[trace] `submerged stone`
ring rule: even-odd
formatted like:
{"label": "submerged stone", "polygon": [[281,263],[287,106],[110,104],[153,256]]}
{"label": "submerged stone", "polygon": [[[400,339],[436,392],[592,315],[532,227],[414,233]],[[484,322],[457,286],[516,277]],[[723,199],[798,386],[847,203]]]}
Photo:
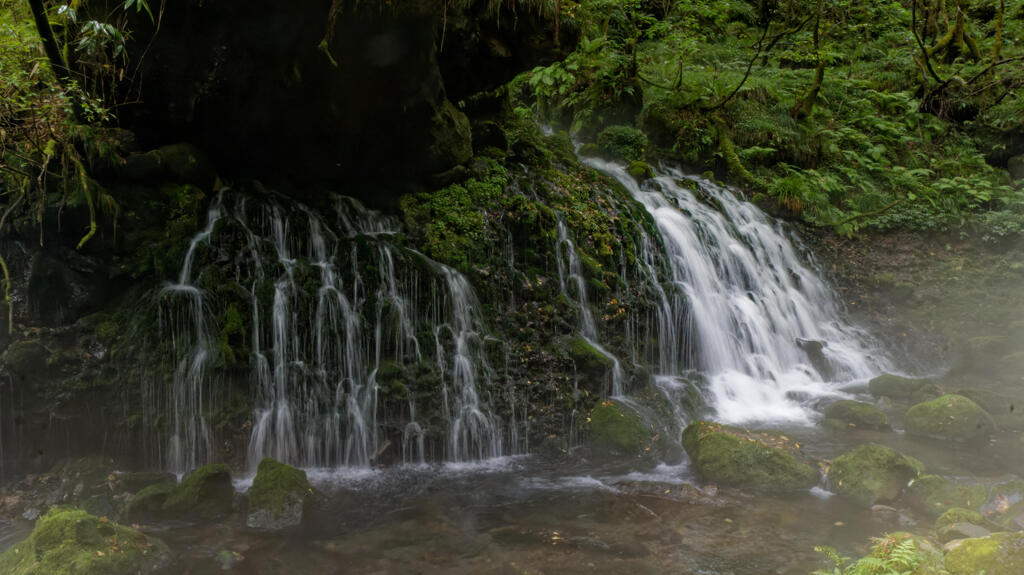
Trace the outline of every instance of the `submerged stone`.
{"label": "submerged stone", "polygon": [[990,415],[974,402],[960,395],[947,395],[915,405],[906,413],[905,424],[908,434],[945,439],[968,440],[988,435],[995,431],[995,425]]}
{"label": "submerged stone", "polygon": [[166,566],[170,560],[169,551],[163,542],[130,528],[91,515],[80,509],[53,508],[39,520],[29,537],[0,555],[0,573],[7,575],[131,575],[153,572]]}
{"label": "submerged stone", "polygon": [[866,506],[870,506],[879,501],[891,501],[898,497],[906,485],[923,471],[924,465],[919,461],[890,448],[876,444],[865,444],[852,451],[842,455],[833,461],[828,477],[831,488],[841,496],[846,497]]}
{"label": "submerged stone", "polygon": [[889,429],[889,424],[887,416],[875,406],[866,403],[849,400],[840,400],[827,405],[825,412],[825,418],[836,420],[852,427],[872,429]]}
{"label": "submerged stone", "polygon": [[917,509],[933,516],[938,516],[953,508],[960,508],[978,510],[985,501],[987,490],[984,485],[961,485],[936,475],[922,475],[909,485],[906,493],[908,502]]}
{"label": "submerged stone", "polygon": [[997,533],[986,537],[965,539],[951,545],[945,557],[945,566],[951,575],[1018,575],[1024,572],[1024,531],[1015,533]]}
{"label": "submerged stone", "polygon": [[928,379],[911,378],[889,374],[883,374],[869,381],[869,390],[871,394],[877,397],[887,397],[901,399],[906,399],[910,398],[923,387],[934,382]]}
{"label": "submerged stone", "polygon": [[687,426],[682,435],[682,443],[696,470],[707,480],[723,485],[747,487],[772,491],[781,491],[807,489],[818,483],[820,474],[818,469],[797,459],[791,452],[792,448],[784,437],[766,434],[756,435],[739,429],[710,422],[699,421]]}
{"label": "submerged stone", "polygon": [[266,457],[260,463],[252,486],[248,492],[248,512],[246,524],[250,527],[261,529],[278,529],[297,526],[302,523],[305,507],[312,493],[312,489],[309,483],[305,472]]}
{"label": "submerged stone", "polygon": [[591,444],[599,450],[627,455],[637,455],[651,438],[651,433],[636,416],[623,410],[620,403],[608,400],[601,403],[591,413],[589,427]]}
{"label": "submerged stone", "polygon": [[935,528],[940,529],[958,523],[971,523],[977,525],[982,525],[985,521],[981,514],[977,511],[969,509],[957,507],[953,507],[946,510],[936,521]]}

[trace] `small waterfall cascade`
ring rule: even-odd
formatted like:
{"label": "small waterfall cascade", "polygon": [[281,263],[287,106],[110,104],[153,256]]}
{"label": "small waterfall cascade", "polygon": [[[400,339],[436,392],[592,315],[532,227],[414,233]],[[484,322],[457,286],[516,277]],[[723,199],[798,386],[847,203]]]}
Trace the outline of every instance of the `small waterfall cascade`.
{"label": "small waterfall cascade", "polygon": [[619,359],[599,344],[599,338],[586,291],[586,285],[575,243],[569,238],[568,229],[560,213],[557,219],[557,241],[556,250],[561,293],[568,299],[573,299],[570,295],[569,286],[573,288],[579,321],[579,335],[597,351],[611,360],[613,365],[611,376],[611,397],[622,397],[624,393],[623,386],[624,375]]}
{"label": "small waterfall cascade", "polygon": [[[664,252],[660,254],[651,238],[643,238],[643,258],[658,305],[658,373],[654,380],[664,391],[676,394],[680,385],[676,376],[691,368],[699,371],[705,381],[705,399],[720,421],[738,424],[753,421],[807,423],[814,417],[813,403],[819,398],[841,394],[843,386],[864,381],[889,368],[888,361],[865,331],[842,322],[838,299],[780,225],[751,204],[738,198],[730,191],[707,180],[688,178],[675,171],[664,172],[642,187],[618,164],[589,158],[585,162],[619,181],[649,212],[657,226]],[[664,266],[666,279],[657,281],[659,266]]]}
{"label": "small waterfall cascade", "polygon": [[197,249],[209,242],[214,229],[223,216],[223,191],[212,201],[207,214],[207,225],[190,241],[177,282],[168,284],[159,293],[162,302],[160,324],[169,341],[176,359],[171,392],[171,435],[167,455],[169,470],[180,475],[206,461],[212,451],[212,435],[206,419],[202,415],[208,407],[205,395],[208,368],[215,359],[216,350],[210,337],[209,315],[203,291],[194,284],[192,267]]}
{"label": "small waterfall cascade", "polygon": [[[178,281],[162,289],[161,316],[168,327],[177,364],[172,395],[174,421],[166,466],[181,474],[213,459],[210,406],[203,402],[215,383],[211,367],[228,365],[225,323],[243,324],[244,342],[235,342],[248,357],[248,369],[234,369],[244,374],[255,405],[247,457],[253,469],[264,456],[305,467],[369,466],[395,441],[400,442],[403,461],[422,464],[435,449],[446,460],[465,461],[504,455],[507,436],[515,449],[516,430],[505,427],[491,406],[490,387],[495,384],[495,373],[485,358],[485,329],[476,295],[463,275],[397,243],[398,221],[367,210],[350,198],[336,199],[333,223],[308,208],[264,192],[251,197],[223,191],[210,206],[207,224],[191,241]],[[417,421],[416,412],[443,412],[443,420]],[[230,307],[218,296],[226,284],[233,287]],[[431,372],[420,381],[407,374]],[[202,266],[215,269],[205,278]]]}

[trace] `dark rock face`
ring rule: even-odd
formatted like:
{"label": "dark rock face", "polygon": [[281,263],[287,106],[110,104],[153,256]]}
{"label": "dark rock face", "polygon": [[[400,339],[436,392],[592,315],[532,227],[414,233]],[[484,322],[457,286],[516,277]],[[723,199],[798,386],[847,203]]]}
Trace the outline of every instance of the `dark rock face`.
{"label": "dark rock face", "polygon": [[[188,0],[167,5],[159,33],[152,37],[148,20],[138,19],[133,58],[141,56],[142,104],[124,110],[121,118],[138,133],[143,147],[150,148],[173,141],[186,140],[207,151],[222,173],[292,183],[296,189],[309,184],[346,184],[346,194],[359,195],[353,184],[372,182],[376,185],[364,195],[379,201],[381,185],[404,185],[447,170],[470,159],[470,131],[464,113],[449,101],[445,84],[457,85],[459,95],[498,85],[546,54],[544,44],[552,35],[539,32],[545,21],[532,17],[528,35],[512,29],[510,17],[502,28],[493,14],[486,25],[452,7],[443,15],[441,3],[418,0],[390,4],[318,1],[298,3]],[[451,50],[442,53],[446,64],[439,66],[437,49],[442,31],[448,31]],[[482,27],[501,33],[480,34]]]}

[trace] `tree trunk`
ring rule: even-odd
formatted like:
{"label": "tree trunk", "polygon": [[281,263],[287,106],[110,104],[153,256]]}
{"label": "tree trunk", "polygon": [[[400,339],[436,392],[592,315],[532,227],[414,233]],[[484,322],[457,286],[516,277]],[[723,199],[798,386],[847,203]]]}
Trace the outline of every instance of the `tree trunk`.
{"label": "tree trunk", "polygon": [[[62,55],[61,51],[49,22],[42,0],[28,0],[34,18],[35,24],[46,54],[57,80],[63,88],[68,89],[72,84],[72,80],[68,66]],[[80,121],[81,116],[80,105],[73,103],[72,108],[72,113],[76,121]]]}
{"label": "tree trunk", "polygon": [[810,88],[805,96],[796,104],[791,112],[791,116],[797,119],[805,118],[813,112],[815,102],[823,82],[825,63],[821,53],[821,20],[823,12],[823,0],[819,0],[814,33],[814,40],[817,63],[814,79]]}
{"label": "tree trunk", "polygon": [[1003,44],[1003,30],[1005,6],[1005,0],[1000,0],[995,27],[995,36],[993,50],[993,61],[999,61]]}

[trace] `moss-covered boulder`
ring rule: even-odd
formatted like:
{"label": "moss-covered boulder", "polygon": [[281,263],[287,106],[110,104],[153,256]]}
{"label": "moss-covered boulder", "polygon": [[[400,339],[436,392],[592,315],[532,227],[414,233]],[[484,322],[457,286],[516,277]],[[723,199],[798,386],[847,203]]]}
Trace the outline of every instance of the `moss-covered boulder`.
{"label": "moss-covered boulder", "polygon": [[995,429],[995,424],[990,415],[974,402],[960,395],[947,395],[915,405],[908,410],[905,417],[906,432],[910,434],[944,439],[969,440],[990,435]]}
{"label": "moss-covered boulder", "polygon": [[609,400],[603,402],[594,408],[589,417],[589,433],[591,446],[600,451],[628,455],[638,455],[651,441],[651,432],[637,416],[623,409],[622,405],[617,402]]}
{"label": "moss-covered boulder", "polygon": [[161,510],[162,514],[169,517],[183,517],[207,520],[230,514],[234,493],[229,466],[225,464],[211,464],[197,469],[190,474],[168,494]]}
{"label": "moss-covered boulder", "polygon": [[144,488],[134,495],[127,503],[123,512],[124,518],[130,521],[138,521],[162,518],[165,514],[164,509],[168,496],[177,489],[178,485],[171,483],[157,483]]}
{"label": "moss-covered boulder", "polygon": [[313,491],[304,471],[294,468],[269,458],[264,458],[260,463],[252,486],[248,492],[248,503],[247,526],[260,529],[278,529],[297,526],[302,523],[305,508]]}
{"label": "moss-covered boulder", "polygon": [[645,162],[637,160],[630,163],[630,164],[627,168],[627,173],[637,181],[642,182],[654,176],[654,173],[651,167]]}
{"label": "moss-covered boulder", "polygon": [[849,427],[871,429],[889,429],[890,427],[887,416],[875,406],[867,403],[850,400],[840,400],[827,405],[825,412],[825,418],[839,422]]}
{"label": "moss-covered boulder", "polygon": [[925,386],[933,384],[930,379],[916,378],[910,378],[889,374],[883,374],[869,381],[869,390],[871,394],[877,397],[888,397],[898,399],[908,399],[912,397]]}
{"label": "moss-covered boulder", "polygon": [[695,469],[706,480],[723,485],[748,487],[773,491],[797,490],[810,488],[818,482],[820,474],[817,468],[802,461],[795,456],[796,451],[785,437],[766,434],[757,435],[739,429],[710,422],[699,421],[687,426],[682,435],[682,443]]}
{"label": "moss-covered boulder", "polygon": [[3,355],[3,361],[8,371],[19,380],[33,381],[42,379],[48,376],[49,370],[48,359],[51,355],[50,351],[39,342],[34,340],[22,340],[11,343]]}
{"label": "moss-covered boulder", "polygon": [[920,511],[936,517],[953,508],[959,508],[976,510],[980,508],[987,498],[987,488],[982,485],[968,485],[955,483],[936,475],[922,475],[911,483],[906,490],[906,499],[909,504]]}
{"label": "moss-covered boulder", "polygon": [[897,498],[909,481],[919,476],[925,468],[920,461],[887,447],[875,444],[865,444],[835,459],[832,463],[828,478],[831,489],[841,496],[846,497],[866,506],[882,501],[890,501]]}
{"label": "moss-covered boulder", "polygon": [[945,566],[951,575],[1018,575],[1024,572],[1024,531],[1015,533],[997,533],[987,537],[966,539],[954,543],[945,556]]}
{"label": "moss-covered boulder", "polygon": [[948,509],[936,520],[935,527],[938,530],[957,523],[970,523],[978,525],[985,525],[985,520],[979,512],[971,509],[957,507],[953,507]]}
{"label": "moss-covered boulder", "polygon": [[67,508],[53,508],[39,520],[29,537],[0,555],[0,573],[7,575],[130,575],[153,572],[169,564],[170,555],[166,546],[159,539],[148,537],[139,531],[90,515],[83,510]]}

